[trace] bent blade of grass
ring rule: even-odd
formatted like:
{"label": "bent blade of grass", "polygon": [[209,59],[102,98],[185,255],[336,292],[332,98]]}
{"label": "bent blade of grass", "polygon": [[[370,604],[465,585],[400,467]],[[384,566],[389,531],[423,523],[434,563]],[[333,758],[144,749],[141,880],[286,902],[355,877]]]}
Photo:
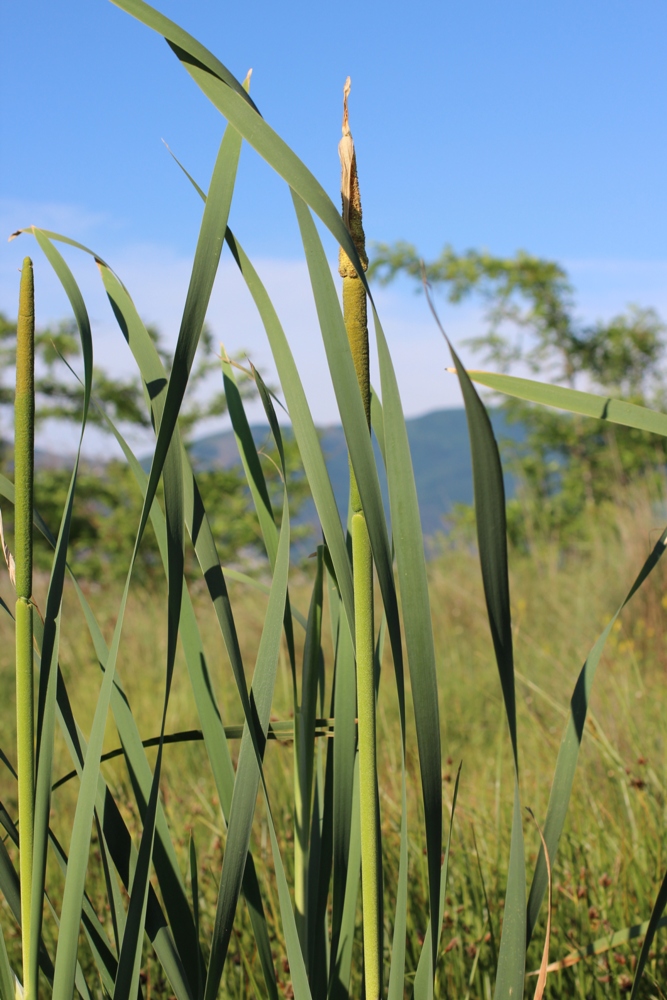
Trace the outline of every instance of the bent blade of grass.
{"label": "bent blade of grass", "polygon": [[[80,918],[94,803],[94,789],[97,782],[95,771],[99,769],[99,762],[113,674],[113,667],[120,637],[120,628],[129,587],[131,571],[130,567],[115,635],[115,650],[112,644],[113,666],[108,663],[93,724],[91,742],[95,747],[97,762],[91,764],[93,754],[87,759],[75,816],[72,839],[74,862],[69,865],[65,884],[61,931],[59,935],[54,978],[54,996],[67,996],[72,990],[77,973],[78,927]],[[70,299],[81,335],[86,377],[84,400],[84,426],[89,402],[92,368],[92,343],[89,324],[82,297],[69,269],[43,232],[33,231]],[[50,796],[51,781],[49,774],[43,783],[46,794]],[[140,538],[138,538],[133,559],[134,560]],[[90,778],[86,784],[86,772]],[[62,573],[64,577],[64,555]]]}
{"label": "bent blade of grass", "polygon": [[[115,667],[133,565],[147,518],[146,506],[150,509],[152,495],[144,509],[124,590],[114,636],[94,717],[88,754],[85,763],[72,831],[71,854],[75,860],[69,865],[66,879],[54,978],[54,998],[69,997],[73,989],[76,972],[79,926],[98,774],[107,713],[112,690]],[[78,322],[77,307],[81,308],[83,301],[69,269],[58,260],[59,256],[42,232],[40,239],[50,250],[54,268],[66,291],[70,288],[77,289],[75,299],[72,303]],[[91,346],[89,339],[83,343],[85,363],[89,363],[87,356]]]}
{"label": "bent blade of grass", "polygon": [[149,478],[149,485],[141,518],[139,536],[143,533],[177,422],[192,365],[201,334],[221,254],[235,182],[242,140],[234,129],[228,128],[223,135],[213,172],[201,224],[182,318],[164,403],[164,409],[158,433]]}
{"label": "bent blade of grass", "polygon": [[31,969],[24,971],[25,983],[34,983],[37,987],[38,977],[37,967],[44,899],[52,777],[53,747],[55,729],[56,679],[60,626],[60,612],[64,584],[66,557],[73,509],[74,496],[83,440],[88,414],[92,383],[93,353],[90,323],[83,298],[71,272],[63,257],[48,239],[34,227],[32,232],[63,287],[72,308],[80,338],[84,368],[84,391],[79,442],[56,545],[47,596],[39,687],[37,741],[37,767],[34,808],[34,847],[32,873]]}
{"label": "bent blade of grass", "polygon": [[117,4],[166,38],[183,65],[209,98],[233,126],[271,165],[319,216],[345,250],[367,288],[358,256],[348,232],[337,210],[322,187],[299,159],[238,92],[239,83],[233,90],[223,79],[218,62],[189,36],[182,32],[178,41],[174,40],[174,26],[141,0],[117,0]]}
{"label": "bent blade of grass", "polygon": [[[336,503],[316,430],[290,348],[274,307],[254,267],[229,228],[226,233],[226,241],[256,306],[268,337],[307,478],[322,527],[336,571],[349,615],[353,621],[352,585],[350,568]],[[171,156],[204,201],[208,197],[170,149]],[[259,514],[262,507],[267,513],[260,514],[268,526],[267,501],[259,490],[260,503],[255,502]],[[251,444],[241,426],[236,433]],[[228,576],[238,578],[234,571],[226,570]],[[293,612],[305,629],[306,622]],[[249,468],[253,465],[248,455]]]}
{"label": "bent blade of grass", "polygon": [[140,0],[111,0],[119,7],[163,36],[168,43],[173,43],[190,52],[192,56],[228,86],[252,108],[256,108],[254,103],[243,86],[211,52],[174,22]]}
{"label": "bent blade of grass", "polygon": [[[182,448],[186,524],[210,594],[240,694],[246,720],[254,726],[236,632],[224,578],[210,527],[187,453]],[[228,820],[234,778],[233,769],[218,708],[214,700],[193,609],[185,591],[181,634],[196,702],[224,816]],[[98,260],[101,275],[115,314],[140,368],[149,393],[157,425],[160,424],[162,412],[160,388],[166,383],[166,374],[154,345],[127,292],[110,268]],[[266,985],[271,997],[277,998],[276,981],[268,936],[268,931],[252,856],[248,855],[243,877],[243,889],[250,914]],[[146,488],[146,477],[117,431],[110,425],[126,455],[144,493]],[[165,527],[163,520],[158,524],[153,520],[157,538],[164,538]],[[162,517],[158,507],[154,515],[158,520]],[[235,576],[246,579],[243,575],[231,573]]]}
{"label": "bent blade of grass", "polygon": [[[625,598],[591,649],[580,671],[570,702],[570,711],[557,758],[543,833],[552,865],[555,860],[570,800],[592,688],[597,668],[607,640],[617,619],[623,610],[663,556],[667,542],[667,527],[661,535],[641,569]],[[541,847],[529,894],[527,918],[527,941],[529,942],[535,927],[548,883],[548,879],[544,849]]]}
{"label": "bent blade of grass", "polygon": [[513,816],[503,925],[500,944],[495,993],[496,999],[523,996],[525,971],[527,915],[526,908],[526,871],[519,784],[518,745],[516,721],[516,703],[509,588],[504,483],[498,448],[487,412],[458,356],[445,334],[429,299],[434,316],[449,346],[463,394],[470,439],[479,554],[488,616],[500,678],[513,752],[515,777]]}
{"label": "bent blade of grass", "polygon": [[214,105],[243,137],[306,202],[321,219],[347,253],[355,269],[367,286],[356,249],[340,214],[320,183],[290,148],[263,119],[254,104],[243,91],[242,84],[201,44],[142,0],[111,0],[118,6],[164,37],[183,66]]}
{"label": "bent blade of grass", "polygon": [[667,437],[667,415],[652,409],[611,397],[605,397],[600,395],[543,383],[537,381],[482,371],[468,370],[469,377],[474,381],[508,395],[575,413],[661,435]]}

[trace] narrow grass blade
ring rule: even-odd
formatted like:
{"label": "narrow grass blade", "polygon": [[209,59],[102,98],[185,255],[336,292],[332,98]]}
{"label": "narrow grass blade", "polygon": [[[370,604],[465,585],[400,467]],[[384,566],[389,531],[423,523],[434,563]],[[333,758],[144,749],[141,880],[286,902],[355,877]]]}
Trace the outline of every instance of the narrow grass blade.
{"label": "narrow grass blade", "polygon": [[33,968],[24,974],[27,982],[37,983],[38,944],[40,940],[46,867],[52,774],[53,743],[55,728],[55,699],[60,610],[64,583],[66,557],[80,454],[88,413],[92,382],[93,351],[90,324],[83,298],[71,272],[62,256],[49,240],[38,229],[33,229],[33,234],[63,286],[72,307],[79,334],[84,364],[84,396],[78,449],[61,523],[47,596],[38,706],[37,745],[37,769],[35,793],[34,840],[31,911],[35,915],[31,925],[31,951]]}
{"label": "narrow grass blade", "polygon": [[332,934],[330,979],[328,995],[328,1000],[347,1000],[350,996],[350,983],[357,910],[360,893],[361,875],[361,849],[359,791],[359,776],[358,755],[355,754],[352,793],[352,807],[349,842],[349,852],[346,861],[345,882],[340,887],[343,897],[343,906],[334,949],[334,940]]}
{"label": "narrow grass blade", "polygon": [[468,370],[469,377],[474,381],[500,392],[532,402],[543,404],[564,410],[661,435],[667,437],[667,415],[642,406],[614,398],[548,384],[512,376],[472,370]]}
{"label": "narrow grass blade", "polygon": [[402,753],[401,764],[401,818],[398,874],[389,978],[387,1000],[403,1000],[405,989],[405,963],[407,928],[408,894],[408,817],[405,761]]}
{"label": "narrow grass blade", "polygon": [[[152,776],[135,721],[118,677],[112,690],[111,705],[128,764],[138,804],[146,823],[144,834],[152,843],[153,837],[152,827],[157,823],[157,838],[153,860],[177,942],[192,982],[199,981],[203,962],[176,856],[163,812],[154,792],[158,784],[160,769],[158,765]],[[182,599],[180,589],[173,586],[173,577],[183,578],[182,537],[181,532],[168,531],[169,512],[163,520],[155,503],[151,510],[151,517],[161,540],[165,568],[172,583],[170,590],[169,628],[164,717],[168,700],[181,609],[174,606]],[[182,500],[180,495],[182,478],[178,452],[169,458],[165,467],[165,495],[167,511],[171,511],[172,524],[182,524]],[[108,650],[97,624],[86,605],[84,609],[95,648],[101,664],[107,660]],[[111,421],[107,421],[109,428],[121,446],[139,481],[144,481],[144,497],[147,489],[147,480],[138,463]],[[145,807],[151,798],[153,792],[155,814]],[[140,950],[141,938],[139,934],[134,948]],[[145,895],[146,885],[139,893]],[[145,911],[145,901],[139,913]],[[178,509],[174,514],[174,503]]]}
{"label": "narrow grass blade", "polygon": [[635,1000],[638,995],[640,984],[656,933],[661,922],[661,918],[667,904],[667,874],[666,874],[658,892],[648,925],[640,954],[637,963],[630,1000]]}
{"label": "narrow grass blade", "polygon": [[[410,675],[419,753],[426,832],[429,879],[429,899],[431,919],[438,913],[439,889],[442,846],[442,778],[439,711],[435,656],[420,516],[407,432],[395,374],[384,333],[377,314],[374,310],[376,336],[381,379],[384,446],[392,525],[392,534],[396,555],[403,624]],[[405,734],[405,713],[402,675],[396,674],[402,730]],[[431,969],[435,972],[438,938],[432,938]]]}
{"label": "narrow grass blade", "polygon": [[[244,871],[256,798],[260,777],[262,743],[258,761],[250,729],[246,727],[241,745],[230,812],[211,950],[204,995],[207,1000],[213,1000],[217,995],[232,928],[233,920]],[[265,620],[259,647],[252,685],[253,707],[256,714],[256,731],[266,737],[276,672],[287,590],[290,536],[288,498],[285,490],[277,558]]]}
{"label": "narrow grass blade", "polygon": [[[554,863],[570,800],[592,688],[597,668],[607,640],[619,615],[663,556],[667,542],[667,529],[664,530],[641,569],[627,595],[592,647],[580,671],[570,702],[570,712],[561,743],[556,764],[543,832],[551,863]],[[541,848],[529,894],[527,920],[527,939],[529,942],[537,920],[548,882],[544,852]]]}
{"label": "narrow grass blade", "polygon": [[0,1000],[15,1000],[15,985],[16,979],[9,962],[4,936],[0,926]]}
{"label": "narrow grass blade", "polygon": [[[21,926],[20,886],[18,877],[8,853],[3,839],[0,839],[0,889],[19,927]],[[49,982],[53,979],[54,968],[50,957],[47,952],[43,942],[40,942],[39,961],[39,966]],[[14,841],[18,846],[18,833],[14,827]],[[6,811],[2,808],[3,825],[7,828],[5,821]]]}
{"label": "narrow grass blade", "polygon": [[278,541],[278,530],[274,520],[273,511],[259,457],[230,362],[223,356],[222,364],[223,380],[228,410],[245,474],[250,489],[268,557],[272,568],[275,564]]}
{"label": "narrow grass blade", "polygon": [[514,803],[507,885],[495,991],[496,999],[522,996],[524,984],[527,922],[525,880],[525,856],[518,777],[518,744],[516,722],[516,705],[508,572],[504,483],[498,449],[488,415],[456,353],[448,341],[463,394],[470,437],[478,544],[487,609],[513,750],[515,774]]}
{"label": "narrow grass blade", "polygon": [[[102,983],[107,992],[111,995],[117,968],[117,960],[103,926],[100,922],[88,897],[84,895],[82,918],[83,927]],[[64,850],[58,840],[51,831],[50,836],[50,843],[62,873],[66,873],[68,860]],[[100,846],[105,846],[102,839]]]}
{"label": "narrow grass blade", "polygon": [[[237,683],[246,719],[253,722],[237,638],[225,583],[210,527],[186,452],[182,449],[186,523],[212,600]],[[200,719],[224,815],[228,818],[234,778],[232,765],[218,709],[213,697],[198,629],[189,599],[185,591],[181,634]],[[161,395],[166,384],[166,374],[156,350],[127,292],[110,269],[98,260],[102,277],[117,319],[138,363],[145,382],[158,427],[162,416]],[[244,873],[244,889],[255,934],[267,988],[272,998],[276,996],[275,978],[266,924],[254,867],[250,857]],[[133,469],[141,488],[145,493],[147,483],[145,475],[122,439],[110,424]],[[157,508],[151,515],[156,536],[164,542],[165,526]]]}
{"label": "narrow grass blade", "polygon": [[297,926],[304,956],[309,956],[309,946],[308,942],[311,920],[309,903],[310,843],[317,701],[317,693],[321,656],[321,638],[323,595],[323,556],[321,545],[318,549],[316,574],[311,599],[303,656],[300,704],[295,698],[294,724],[294,891]]}
{"label": "narrow grass blade", "polygon": [[116,5],[153,29],[164,37],[166,41],[187,51],[211,73],[228,86],[252,108],[256,107],[243,86],[210,51],[175,23],[141,0],[121,0]]}
{"label": "narrow grass blade", "polygon": [[[106,846],[125,888],[129,891],[136,866],[137,852],[128,829],[98,769],[95,809]],[[160,962],[178,1000],[193,1000],[184,968],[156,894],[151,886],[149,890],[146,924],[146,930]],[[78,774],[82,778],[88,747],[75,722],[65,685],[59,675],[57,697],[61,729]],[[84,609],[86,600],[80,595]]]}
{"label": "narrow grass blade", "polygon": [[[415,977],[413,988],[413,994],[414,1000],[432,1000],[434,993],[434,984],[435,970],[432,964],[434,950],[437,957],[443,921],[453,826],[459,787],[462,764],[458,769],[454,787],[447,842],[443,858],[439,889],[440,893],[437,913],[438,917],[435,950],[432,943],[432,920],[429,921]],[[398,993],[398,985],[395,994],[397,1000],[403,995]],[[390,996],[388,1000],[394,1000],[394,996]]]}
{"label": "narrow grass blade", "polygon": [[[182,597],[181,620],[181,637],[199,716],[203,726],[200,736],[205,741],[225,821],[228,822],[234,782],[234,772],[226,737],[241,738],[243,727],[223,727],[208,671],[203,647],[190,597],[185,589]],[[277,1000],[276,980],[265,917],[252,857],[249,854],[243,876],[243,889],[249,909],[267,988],[273,1000]],[[107,424],[121,447],[143,493],[147,490],[148,478],[134,455],[111,421],[107,419]],[[159,507],[155,504],[151,511],[151,519],[162,557],[166,564],[166,521]],[[173,863],[177,881],[176,896],[171,893],[176,908],[172,916],[172,923],[177,931],[182,930],[178,915],[184,904],[181,898],[182,887],[174,854]],[[198,970],[200,965],[198,943],[196,949],[197,963],[194,969],[197,982],[201,978]],[[157,745],[159,739],[143,741],[143,745]],[[163,874],[157,857],[155,862],[158,877]],[[166,885],[163,889],[164,896],[172,881],[165,879]],[[173,853],[164,823],[168,845]],[[188,922],[183,918],[183,927],[188,928]],[[158,833],[161,816],[158,812]],[[164,738],[163,742],[170,742],[172,738]],[[199,937],[194,926],[195,940]],[[189,739],[193,734],[182,734]],[[183,917],[189,913],[186,906]],[[182,944],[188,948],[188,940]]]}
{"label": "narrow grass blade", "polygon": [[225,132],[218,153],[205,206],[171,371],[149,479],[149,484],[141,519],[138,537],[142,534],[169,449],[197,347],[202,330],[220,258],[235,182],[242,139],[235,130],[227,128]]}
{"label": "narrow grass blade", "polygon": [[268,338],[305,472],[322,527],[347,615],[347,620],[353,629],[354,613],[351,567],[336,503],[317,432],[289,344],[272,303],[254,267],[229,228],[226,234],[226,240],[260,315]]}
{"label": "narrow grass blade", "polygon": [[545,940],[541,965],[538,974],[538,979],[533,1000],[542,1000],[546,986],[549,963],[549,953],[551,930],[552,908],[552,874],[549,855],[546,843],[542,832],[537,824],[532,810],[527,810],[537,827],[545,857],[548,881],[548,899],[547,922],[545,932]]}
{"label": "narrow grass blade", "polygon": [[[234,378],[232,366],[223,360],[223,379],[229,412],[246,476],[257,514],[271,568],[274,569],[278,542],[278,532],[265,478],[240,395]],[[251,365],[255,383],[275,440],[282,442],[269,393],[260,375]],[[294,687],[296,684],[296,657],[290,601],[288,593],[285,610],[284,629]],[[284,470],[284,454],[279,457]]]}
{"label": "narrow grass blade", "polygon": [[[176,655],[183,589],[184,561],[184,506],[180,440],[173,436],[169,442],[162,474],[164,493],[167,546],[167,643],[164,698],[158,752],[147,808],[143,818],[144,824],[123,939],[114,990],[114,1000],[127,1000],[138,991],[150,872],[158,810],[161,768],[163,753],[163,740]],[[200,963],[198,941],[194,940],[195,974],[190,982],[193,989],[199,980]],[[164,409],[167,413],[169,401],[169,388]],[[164,425],[163,421],[158,432],[158,443]]]}
{"label": "narrow grass blade", "polygon": [[183,66],[214,105],[240,134],[271,166],[320,218],[346,252],[357,272],[366,283],[356,250],[340,214],[319,182],[281,138],[267,125],[243,89],[242,84],[201,44],[142,0],[113,0],[113,2],[165,38]]}
{"label": "narrow grass blade", "polygon": [[353,827],[354,791],[354,780],[356,761],[356,687],[354,653],[350,629],[345,621],[345,613],[342,607],[335,650],[334,711],[335,724],[333,747],[333,801],[332,836],[333,870],[331,933],[332,977],[336,975],[334,960],[338,954],[340,937],[345,934],[349,937],[349,927],[346,932],[343,927],[344,904],[347,892],[348,878],[352,841],[359,838],[359,832]]}
{"label": "narrow grass blade", "polygon": [[[608,934],[585,947],[572,952],[562,959],[548,964],[547,973],[558,972],[571,967],[588,958],[602,954],[636,939],[644,938],[649,928],[650,920],[645,922],[623,929],[612,934]],[[655,925],[655,931],[667,925],[667,917],[662,917]],[[539,970],[530,971],[529,976],[535,976],[539,975]]]}
{"label": "narrow grass blade", "polygon": [[[257,307],[266,330],[283,385],[287,382],[289,389],[284,389],[297,441],[303,454],[309,485],[315,482],[314,499],[326,538],[331,538],[337,564],[341,572],[342,588],[345,593],[348,576],[350,591],[346,598],[349,607],[351,599],[351,575],[345,565],[344,547],[336,505],[325,463],[297,370],[288,344],[274,308],[253,266],[228,227],[226,234],[226,240]],[[268,554],[275,550],[276,533],[267,492],[260,484],[261,467],[253,458],[254,445],[240,397],[236,390],[228,399],[228,406],[244,466],[260,521]],[[170,154],[205,203],[207,195],[169,149]],[[242,579],[257,586],[257,581],[229,569],[225,571],[230,578]],[[292,614],[306,628],[306,622],[292,609]],[[231,366],[223,367],[225,375],[232,371]]]}

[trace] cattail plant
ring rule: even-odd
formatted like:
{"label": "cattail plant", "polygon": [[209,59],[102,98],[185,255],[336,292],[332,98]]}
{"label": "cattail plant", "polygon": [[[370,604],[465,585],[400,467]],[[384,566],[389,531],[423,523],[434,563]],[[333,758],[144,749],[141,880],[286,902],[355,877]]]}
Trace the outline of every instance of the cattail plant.
{"label": "cattail plant", "polygon": [[23,262],[20,286],[17,345],[15,411],[15,542],[16,628],[16,682],[18,782],[22,949],[24,984],[24,997],[36,997],[36,983],[32,983],[31,938],[31,909],[34,809],[34,719],[33,664],[32,539],[34,460],[34,285],[32,261],[27,256]]}
{"label": "cattail plant", "polygon": [[[367,1000],[379,999],[382,989],[382,868],[377,777],[374,658],[373,562],[369,534],[353,467],[350,461],[350,496],[355,625],[361,841],[364,970]],[[369,430],[371,421],[371,403],[366,288],[342,246],[339,252],[339,272],[343,280],[343,305],[344,319]],[[344,89],[343,134],[340,143],[342,215],[364,270],[368,266],[355,149],[349,125],[348,102],[351,82],[348,76]]]}
{"label": "cattail plant", "polygon": [[[141,374],[156,442],[148,475],[110,419],[102,414],[128,461],[144,504],[110,646],[80,586],[73,584],[95,652],[92,671],[99,688],[93,722],[76,718],[57,644],[78,458],[57,540],[35,510],[35,524],[56,551],[43,621],[33,617],[31,536],[33,519],[34,315],[31,261],[23,266],[17,349],[15,487],[0,473],[0,495],[16,504],[16,650],[19,826],[0,802],[0,825],[20,850],[20,888],[4,838],[0,844],[0,890],[22,928],[24,995],[37,1000],[37,961],[57,1000],[103,995],[123,1000],[141,996],[147,936],[162,980],[150,995],[202,1000],[233,995],[345,1000],[362,995],[353,960],[361,863],[365,1000],[383,997],[383,880],[376,742],[376,676],[385,630],[394,666],[401,792],[398,855],[384,851],[391,958],[386,964],[386,1000],[402,1000],[408,987],[415,1000],[472,995],[485,937],[477,937],[470,971],[463,947],[443,949],[458,989],[446,984],[440,939],[446,911],[449,851],[458,780],[451,796],[449,830],[443,838],[443,783],[438,678],[421,523],[406,425],[390,352],[363,273],[367,264],[355,151],[348,120],[349,78],[343,91],[342,214],[307,168],[260,115],[246,88],[210,51],[143,0],[113,1],[166,39],[177,59],[228,122],[206,192],[189,177],[205,204],[172,367],[166,367],[125,285],[99,254],[57,233],[30,229],[70,299],[83,349],[85,398],[80,425],[85,430],[93,376],[92,330],[82,294],[56,244],[62,243],[94,260],[120,330]],[[255,304],[270,345],[283,397],[322,529],[307,618],[289,590],[290,534],[289,478],[272,395],[253,372],[280,460],[283,508],[277,517],[230,363],[222,362],[228,407],[271,570],[270,586],[222,566],[190,456],[180,440],[179,415],[225,244]],[[266,288],[228,223],[242,143],[249,143],[287,184],[292,194],[323,341],[350,457],[350,554],[320,441],[289,343]],[[493,389],[667,436],[667,416],[625,403],[488,373],[468,373],[455,355],[470,431],[480,556],[488,611],[513,747],[518,743],[502,470],[491,424],[469,376]],[[521,807],[516,783],[512,843],[494,995],[515,1000],[523,995],[526,943],[535,931],[566,818],[594,675],[615,615],[590,652],[574,691],[546,818],[544,842],[527,902]],[[121,672],[138,657],[120,652],[134,560],[150,517],[167,580],[165,680],[161,732],[142,738],[144,719],[124,691]],[[221,868],[210,872],[218,894],[214,909],[206,904],[204,869],[190,840],[188,890],[175,826],[195,819],[162,805],[162,758],[192,740],[203,740],[224,832]],[[252,672],[226,578],[269,592]],[[165,733],[179,637],[200,728]],[[294,736],[294,797],[285,812],[264,763],[269,738]],[[210,660],[187,584],[184,543],[188,534],[204,583],[196,600],[210,601],[217,628]],[[51,789],[78,778],[77,804],[65,848],[48,830]],[[372,402],[373,426],[386,476],[391,516],[387,524],[370,432],[371,404],[367,307],[373,308],[380,383]],[[293,680],[294,722],[270,719],[283,640]],[[404,664],[408,666],[420,780],[412,783],[419,807],[409,809]],[[277,897],[267,885],[252,833],[258,794],[263,798]],[[667,877],[655,902],[636,972],[633,1000],[667,901]],[[123,754],[135,802],[120,802],[101,764]],[[286,833],[273,820],[279,814],[294,817],[294,896],[290,892],[282,857]],[[343,311],[314,215],[338,242]],[[0,1000],[12,1000],[15,967],[0,930]],[[74,770],[53,783],[51,749],[57,725]],[[229,660],[228,684],[235,687],[231,721],[217,691],[221,647]],[[88,892],[93,834],[107,893],[98,916],[97,892]],[[47,847],[66,876],[61,901],[45,887]],[[41,672],[35,781],[32,627]],[[666,550],[667,530],[643,566],[625,602],[641,585]],[[486,915],[478,930],[495,944],[500,906],[485,899]],[[382,599],[382,621],[375,650],[373,580]],[[409,881],[410,842],[417,842],[422,876]],[[110,714],[121,746],[102,753]],[[290,994],[276,961],[276,941],[283,939]],[[297,691],[298,628],[304,629],[300,700]],[[244,962],[225,964],[236,930]],[[423,815],[422,837],[412,838],[410,813]],[[493,968],[481,984],[475,995],[491,996]],[[324,608],[328,611],[332,650],[322,639]],[[240,737],[241,751],[233,755],[229,742]],[[157,764],[146,752],[158,745]],[[248,907],[237,923],[238,903]]]}

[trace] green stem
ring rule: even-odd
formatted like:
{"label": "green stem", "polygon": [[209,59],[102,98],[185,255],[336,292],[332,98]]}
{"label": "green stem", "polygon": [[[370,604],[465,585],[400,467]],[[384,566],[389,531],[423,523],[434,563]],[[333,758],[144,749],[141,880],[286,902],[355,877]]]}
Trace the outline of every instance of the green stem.
{"label": "green stem", "polygon": [[361,836],[363,932],[365,992],[366,1000],[379,1000],[382,989],[382,865],[381,861],[377,772],[375,687],[374,680],[373,568],[370,542],[364,513],[355,513],[352,518],[351,531],[352,536],[357,684],[358,738]]}
{"label": "green stem", "polygon": [[[351,526],[355,619],[359,771],[360,785],[361,860],[365,1000],[380,1000],[382,989],[383,930],[382,925],[382,865],[377,770],[374,659],[373,562],[369,535],[354,471],[350,465],[352,521]],[[341,249],[339,256],[339,271],[343,279],[343,309],[346,328],[370,433],[370,381],[366,290],[347,254]],[[342,170],[343,219],[348,227],[363,267],[367,268],[367,261],[355,151],[348,123],[347,97],[349,92],[349,77],[344,92],[343,138],[339,146]]]}
{"label": "green stem", "polygon": [[294,722],[294,800],[295,804],[294,827],[294,853],[295,875],[294,890],[296,926],[304,957],[308,957],[308,930],[306,917],[308,888],[308,830],[309,806],[307,792],[307,775],[306,748],[304,744],[304,721],[301,706],[295,709]]}
{"label": "green stem", "polygon": [[33,666],[32,539],[34,456],[34,292],[32,261],[25,257],[21,276],[17,340],[15,415],[15,552],[17,600],[16,605],[16,667],[17,747],[22,951],[25,1000],[37,998],[36,974],[31,959],[31,907],[34,811],[34,712]]}

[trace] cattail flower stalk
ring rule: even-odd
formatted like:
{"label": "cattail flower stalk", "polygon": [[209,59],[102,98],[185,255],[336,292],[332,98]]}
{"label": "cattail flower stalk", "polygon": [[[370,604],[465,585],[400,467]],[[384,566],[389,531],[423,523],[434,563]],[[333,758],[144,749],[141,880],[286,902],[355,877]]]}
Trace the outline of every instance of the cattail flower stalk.
{"label": "cattail flower stalk", "polygon": [[32,543],[34,456],[34,287],[32,261],[27,256],[23,263],[20,286],[17,345],[15,409],[15,560],[16,610],[16,675],[17,743],[21,917],[24,1000],[36,1000],[37,992],[31,957],[31,907],[35,779],[33,658]]}
{"label": "cattail flower stalk", "polygon": [[[354,590],[361,840],[362,895],[365,993],[367,1000],[379,1000],[382,992],[382,868],[377,778],[376,719],[374,664],[373,562],[367,525],[354,472],[350,464],[351,496],[351,530]],[[339,254],[339,272],[343,279],[343,307],[345,323],[370,433],[370,380],[366,290],[348,255],[341,247]],[[363,268],[368,267],[355,151],[348,118],[348,100],[350,81],[348,76],[344,90],[343,136],[339,145],[342,174],[341,187],[344,221],[350,233]]]}

